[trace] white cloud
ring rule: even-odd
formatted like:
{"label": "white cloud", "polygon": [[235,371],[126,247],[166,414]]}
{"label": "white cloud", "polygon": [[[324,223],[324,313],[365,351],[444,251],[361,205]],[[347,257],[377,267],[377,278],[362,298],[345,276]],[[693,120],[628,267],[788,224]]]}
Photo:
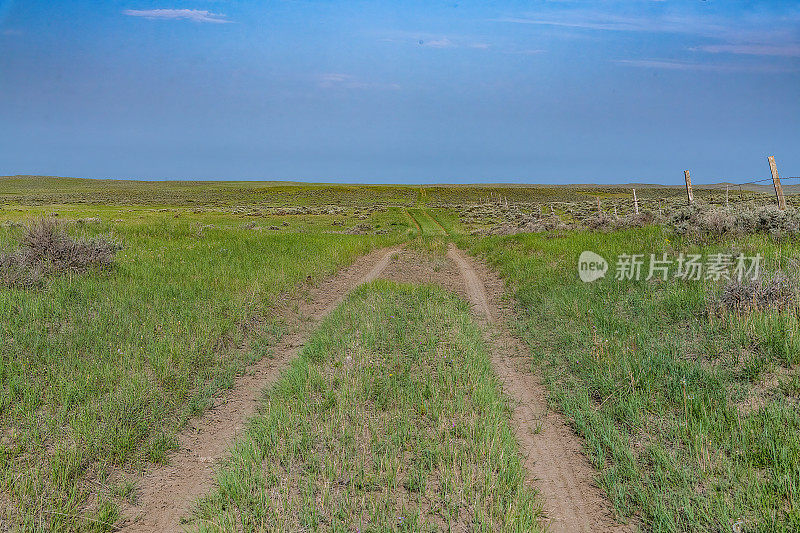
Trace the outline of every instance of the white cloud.
{"label": "white cloud", "polygon": [[726,53],[746,55],[772,56],[787,57],[800,57],[800,44],[769,45],[763,44],[724,44],[720,45],[707,45],[691,49],[712,53]]}
{"label": "white cloud", "polygon": [[623,66],[672,70],[691,71],[707,71],[727,73],[744,72],[779,73],[792,72],[793,69],[772,65],[751,65],[729,64],[707,63],[696,63],[670,60],[650,59],[624,59],[613,61]]}
{"label": "white cloud", "polygon": [[368,82],[362,81],[351,75],[342,73],[326,73],[319,76],[318,81],[319,86],[326,89],[383,89],[396,90],[400,88],[398,84],[390,83],[391,84]]}
{"label": "white cloud", "polygon": [[456,46],[450,39],[446,37],[436,39],[428,40],[424,40],[420,39],[419,42],[420,45],[429,47],[438,48],[450,48]]}
{"label": "white cloud", "polygon": [[186,9],[165,9],[135,10],[129,9],[122,11],[124,15],[153,19],[174,20],[188,20],[201,23],[230,23],[231,21],[226,18],[226,15],[214,13],[206,10]]}

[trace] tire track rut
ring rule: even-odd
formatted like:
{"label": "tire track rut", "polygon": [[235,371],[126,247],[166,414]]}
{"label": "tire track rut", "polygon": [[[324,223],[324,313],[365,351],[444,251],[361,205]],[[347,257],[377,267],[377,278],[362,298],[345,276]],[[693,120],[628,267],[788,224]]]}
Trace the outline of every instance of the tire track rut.
{"label": "tire track rut", "polygon": [[459,268],[469,300],[488,330],[494,368],[513,404],[513,423],[520,448],[524,458],[528,483],[539,490],[548,529],[552,532],[626,532],[635,530],[634,525],[620,525],[614,518],[612,508],[604,493],[594,482],[596,472],[583,453],[580,439],[566,424],[561,416],[548,408],[546,389],[529,369],[530,361],[526,348],[518,338],[509,332],[502,319],[507,313],[501,300],[504,289],[503,282],[489,269],[468,257],[451,244],[447,255]]}
{"label": "tire track rut", "polygon": [[[245,374],[237,378],[233,388],[225,392],[223,398],[200,417],[191,421],[188,427],[178,435],[179,449],[170,456],[170,463],[165,466],[153,466],[144,473],[139,483],[140,490],[136,505],[122,510],[125,518],[120,530],[131,532],[154,532],[183,531],[181,521],[197,498],[205,494],[212,486],[215,465],[227,454],[228,448],[237,436],[243,432],[247,420],[256,413],[264,389],[276,380],[291,360],[297,355],[316,325],[343,301],[349,292],[359,285],[375,280],[389,264],[392,258],[402,247],[398,246],[373,252],[358,259],[352,264],[310,291],[310,303],[299,302],[299,312],[293,318],[301,324],[285,336],[273,347],[273,357],[265,358],[248,368]],[[293,311],[287,309],[287,315],[293,315]]]}

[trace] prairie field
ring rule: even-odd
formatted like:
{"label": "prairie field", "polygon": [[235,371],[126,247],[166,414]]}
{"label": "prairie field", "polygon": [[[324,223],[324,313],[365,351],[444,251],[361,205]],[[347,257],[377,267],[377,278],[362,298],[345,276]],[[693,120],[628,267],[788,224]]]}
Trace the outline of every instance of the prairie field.
{"label": "prairie field", "polygon": [[766,272],[786,272],[796,284],[798,244],[756,235],[697,246],[656,227],[601,234],[581,231],[556,238],[530,234],[470,241],[471,252],[484,255],[506,278],[520,311],[517,329],[531,350],[531,369],[542,374],[555,404],[571,422],[598,474],[598,481],[620,514],[637,518],[645,531],[728,531],[738,522],[741,531],[794,531],[800,529],[800,445],[798,316],[794,296],[771,307],[742,310],[718,308],[714,300],[721,294],[721,283],[653,279],[649,281],[605,280],[590,284],[574,282],[575,263],[582,250],[593,250],[606,257],[632,249],[645,254],[706,253],[734,250],[764,256]]}
{"label": "prairie field", "polygon": [[[641,188],[635,206],[626,187],[347,186],[272,182],[137,182],[19,176],[0,178],[0,523],[0,530],[25,531],[677,531],[800,531],[800,323],[798,318],[800,214],[793,208],[778,212],[765,194],[745,190],[726,205],[718,190],[701,191],[690,208],[676,188]],[[688,255],[762,258],[757,282],[715,277],[616,279],[614,258],[626,254],[670,258]],[[607,276],[587,284],[578,279],[579,256],[589,250],[609,260]],[[207,428],[225,426],[232,436],[210,460],[185,443],[214,437]],[[192,474],[179,502],[152,481],[167,470],[171,481]],[[230,414],[245,381],[252,390],[253,412]],[[552,480],[530,468],[558,464]],[[147,506],[151,495],[166,495],[156,511]],[[101,249],[83,262],[80,253]]]}

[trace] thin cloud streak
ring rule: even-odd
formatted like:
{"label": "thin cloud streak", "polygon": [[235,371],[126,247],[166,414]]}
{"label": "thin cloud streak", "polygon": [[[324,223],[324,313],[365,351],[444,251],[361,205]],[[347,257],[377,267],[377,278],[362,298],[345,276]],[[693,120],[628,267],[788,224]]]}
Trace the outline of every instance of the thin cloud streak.
{"label": "thin cloud streak", "polygon": [[755,44],[725,44],[721,45],[706,45],[691,49],[698,50],[710,53],[726,53],[744,55],[771,56],[780,57],[800,57],[800,44],[773,45]]}
{"label": "thin cloud streak", "polygon": [[457,46],[450,39],[446,37],[441,37],[443,38],[428,40],[424,40],[420,39],[418,43],[422,46],[437,48],[451,48]]}
{"label": "thin cloud streak", "polygon": [[342,73],[325,73],[318,77],[318,86],[324,89],[355,89],[359,90],[370,89],[380,89],[397,90],[401,88],[398,84],[390,83],[391,84],[366,82],[362,81],[351,75]]}
{"label": "thin cloud streak", "polygon": [[544,49],[526,49],[522,50],[513,50],[506,53],[513,54],[522,55],[526,55],[530,56],[539,55],[548,51]]}
{"label": "thin cloud streak", "polygon": [[636,60],[630,59],[621,59],[613,62],[623,66],[645,68],[686,71],[703,71],[725,73],[749,72],[770,73],[782,73],[793,72],[797,69],[791,69],[773,65],[743,65],[695,63],[669,60],[649,59]]}
{"label": "thin cloud streak", "polygon": [[[524,16],[491,19],[496,22],[615,32],[665,33],[689,35],[704,38],[713,42],[687,49],[691,51],[718,54],[765,56],[787,58],[800,57],[800,45],[797,41],[794,28],[800,27],[800,13],[784,17],[779,25],[770,24],[763,16],[745,16],[733,19],[692,16],[660,16],[620,15],[608,13],[598,10],[569,9],[551,13],[528,14]],[[725,65],[653,60],[645,58],[640,60],[625,60],[620,63],[634,66],[680,70],[700,70],[724,72],[744,71],[757,72],[784,72],[798,70],[787,67],[744,65]]]}
{"label": "thin cloud streak", "polygon": [[547,26],[603,31],[624,32],[668,33],[694,35],[724,40],[734,44],[759,44],[780,42],[786,44],[797,44],[795,38],[797,25],[800,25],[800,12],[783,18],[776,24],[772,19],[754,15],[735,18],[714,16],[682,15],[660,15],[656,16],[636,15],[617,15],[600,10],[578,9],[566,9],[555,12],[543,13],[528,13],[522,16],[515,16],[489,19],[493,22]]}
{"label": "thin cloud streak", "polygon": [[381,42],[391,43],[412,44],[423,47],[443,49],[447,49],[468,48],[486,50],[493,46],[489,43],[478,40],[474,40],[466,36],[458,36],[452,37],[447,35],[418,33],[406,31],[394,31],[380,38]]}
{"label": "thin cloud streak", "polygon": [[187,20],[200,23],[213,23],[220,24],[231,23],[224,14],[213,13],[207,10],[185,9],[165,9],[135,10],[129,9],[123,11],[123,14],[128,16],[141,17],[153,20],[157,19],[166,20]]}
{"label": "thin cloud streak", "polygon": [[508,23],[549,26],[606,31],[631,32],[677,33],[686,33],[708,35],[717,35],[726,29],[724,25],[703,23],[691,18],[663,17],[637,17],[613,15],[600,12],[590,12],[582,10],[568,11],[561,16],[551,16],[541,15],[526,17],[507,17],[494,19],[490,21]]}

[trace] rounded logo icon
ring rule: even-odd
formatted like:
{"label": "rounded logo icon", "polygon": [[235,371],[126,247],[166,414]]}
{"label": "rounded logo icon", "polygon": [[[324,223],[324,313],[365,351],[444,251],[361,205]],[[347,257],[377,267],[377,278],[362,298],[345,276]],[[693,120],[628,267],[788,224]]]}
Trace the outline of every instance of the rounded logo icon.
{"label": "rounded logo icon", "polygon": [[578,266],[578,271],[580,279],[584,282],[591,282],[604,277],[608,269],[608,263],[602,256],[590,251],[583,251],[579,257]]}

